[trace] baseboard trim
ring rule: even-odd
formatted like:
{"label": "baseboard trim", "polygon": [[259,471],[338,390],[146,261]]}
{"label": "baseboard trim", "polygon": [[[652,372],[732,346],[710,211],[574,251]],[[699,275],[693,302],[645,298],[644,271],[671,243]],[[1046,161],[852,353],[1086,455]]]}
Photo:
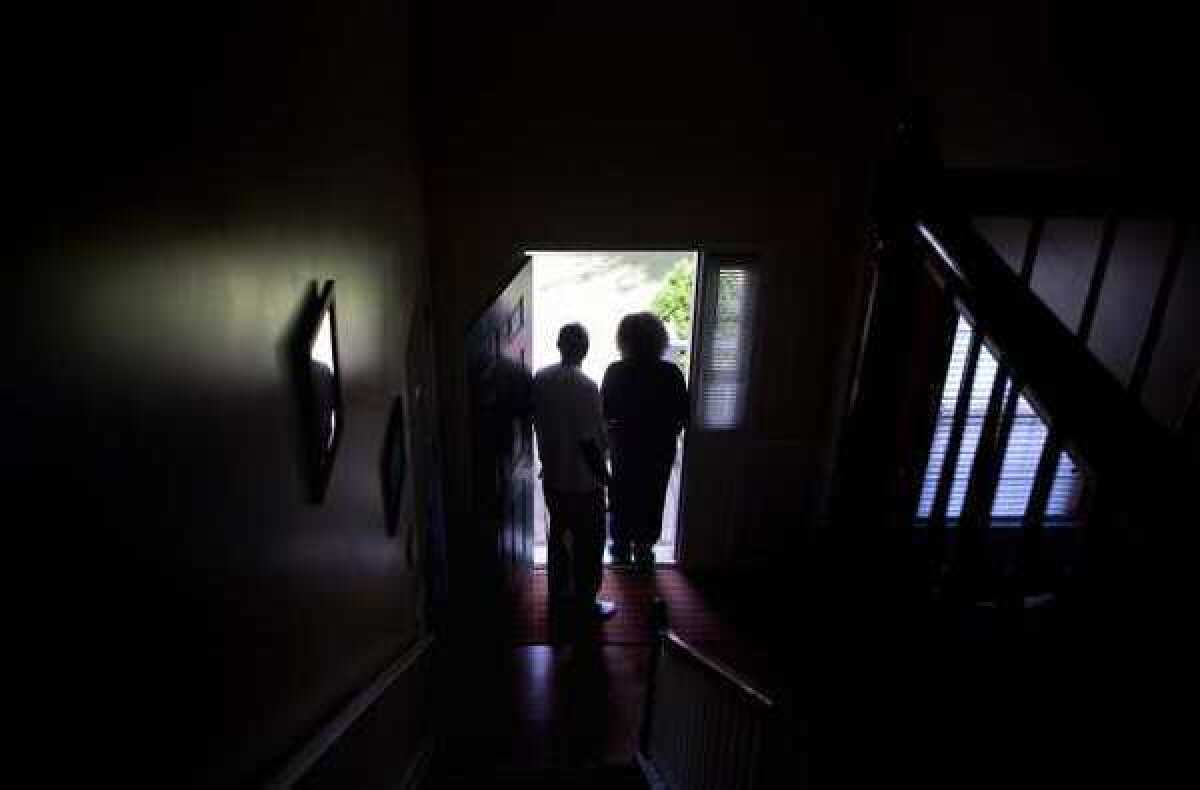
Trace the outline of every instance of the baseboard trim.
{"label": "baseboard trim", "polygon": [[[407,671],[430,650],[435,638],[431,635],[423,638],[388,666],[376,679],[357,694],[335,715],[315,733],[290,757],[279,771],[264,784],[268,788],[290,788],[303,778],[331,748],[360,719],[362,715],[384,695],[397,679]],[[432,751],[432,744],[423,744],[422,751],[406,773],[403,787],[417,787],[407,783],[413,775],[413,769],[421,759],[427,757],[424,751]]]}
{"label": "baseboard trim", "polygon": [[652,761],[639,750],[635,756],[637,764],[650,790],[671,790],[662,778]]}
{"label": "baseboard trim", "polygon": [[417,790],[424,785],[429,773],[435,748],[435,739],[431,735],[425,739],[398,786],[398,790]]}

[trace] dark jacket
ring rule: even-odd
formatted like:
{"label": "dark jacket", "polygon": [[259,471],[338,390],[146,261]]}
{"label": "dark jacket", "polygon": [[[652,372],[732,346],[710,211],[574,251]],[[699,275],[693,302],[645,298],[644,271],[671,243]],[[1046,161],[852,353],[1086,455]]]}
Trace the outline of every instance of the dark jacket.
{"label": "dark jacket", "polygon": [[621,360],[610,365],[605,373],[601,390],[604,415],[609,424],[611,437],[622,447],[613,450],[641,453],[654,458],[664,455],[669,459],[674,455],[675,439],[688,422],[689,405],[686,387],[682,373],[674,364],[660,360],[637,361]]}

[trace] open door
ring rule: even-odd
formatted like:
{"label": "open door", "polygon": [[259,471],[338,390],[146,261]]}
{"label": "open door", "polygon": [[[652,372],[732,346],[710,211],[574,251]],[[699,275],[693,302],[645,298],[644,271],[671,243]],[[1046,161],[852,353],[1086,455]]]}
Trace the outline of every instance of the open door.
{"label": "open door", "polygon": [[786,457],[775,457],[753,444],[747,426],[753,354],[758,327],[756,318],[762,267],[754,254],[705,254],[700,269],[699,307],[693,329],[693,372],[689,389],[693,409],[686,439],[683,480],[686,530],[681,531],[677,552],[679,563],[688,569],[715,571],[729,569],[746,543],[746,526],[762,523],[759,492],[751,486],[754,480],[765,479],[772,469],[791,463]]}
{"label": "open door", "polygon": [[512,588],[522,582],[533,565],[533,464],[531,344],[532,340],[532,265],[529,256],[522,256],[517,274],[474,324],[467,337],[468,382],[471,407],[472,464],[472,494],[476,528],[481,530],[476,543],[483,553],[481,571],[497,583]]}

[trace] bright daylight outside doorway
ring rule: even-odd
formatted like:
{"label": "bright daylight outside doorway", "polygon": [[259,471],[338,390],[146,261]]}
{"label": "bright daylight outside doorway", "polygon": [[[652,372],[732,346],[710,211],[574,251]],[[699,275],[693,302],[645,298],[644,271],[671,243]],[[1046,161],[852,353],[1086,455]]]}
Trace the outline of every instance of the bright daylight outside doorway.
{"label": "bright daylight outside doorway", "polygon": [[[591,346],[582,370],[599,385],[609,364],[619,359],[615,333],[621,317],[633,312],[652,311],[664,319],[671,340],[666,357],[680,366],[687,381],[689,377],[690,349],[698,255],[696,251],[619,251],[555,252],[529,251],[533,267],[533,366],[536,370],[560,360],[556,346],[557,334],[563,324],[574,321],[584,324],[590,336]],[[661,537],[654,550],[658,563],[673,563],[675,559],[682,452],[681,436],[668,486]],[[536,565],[545,565],[548,520],[540,478],[536,482],[534,498],[534,559]],[[611,560],[606,547],[605,563]]]}

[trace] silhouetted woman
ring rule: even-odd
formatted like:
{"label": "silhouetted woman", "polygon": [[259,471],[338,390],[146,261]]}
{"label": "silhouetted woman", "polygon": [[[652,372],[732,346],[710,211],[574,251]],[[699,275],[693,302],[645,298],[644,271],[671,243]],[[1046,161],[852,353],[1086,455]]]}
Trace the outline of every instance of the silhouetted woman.
{"label": "silhouetted woman", "polygon": [[651,312],[626,315],[618,325],[617,344],[622,358],[608,367],[602,383],[603,411],[609,426],[613,476],[611,490],[611,552],[616,563],[628,563],[631,558],[639,567],[652,568],[654,563],[653,547],[660,537],[666,492],[676,451],[677,436],[687,423],[688,400],[684,378],[678,367],[662,359],[668,344],[668,335],[663,322]]}

